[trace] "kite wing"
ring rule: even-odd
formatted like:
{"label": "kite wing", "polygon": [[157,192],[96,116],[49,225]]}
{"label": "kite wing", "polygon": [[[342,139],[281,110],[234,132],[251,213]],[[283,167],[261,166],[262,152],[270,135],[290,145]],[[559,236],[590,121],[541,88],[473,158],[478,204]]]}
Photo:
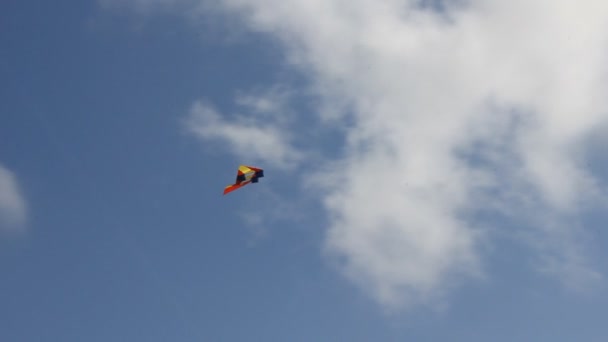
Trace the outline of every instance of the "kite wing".
{"label": "kite wing", "polygon": [[257,183],[260,178],[264,177],[264,173],[263,169],[258,168],[250,166],[240,165],[238,169],[235,184],[229,185],[225,188],[223,193],[224,195],[228,193],[238,189],[250,183]]}

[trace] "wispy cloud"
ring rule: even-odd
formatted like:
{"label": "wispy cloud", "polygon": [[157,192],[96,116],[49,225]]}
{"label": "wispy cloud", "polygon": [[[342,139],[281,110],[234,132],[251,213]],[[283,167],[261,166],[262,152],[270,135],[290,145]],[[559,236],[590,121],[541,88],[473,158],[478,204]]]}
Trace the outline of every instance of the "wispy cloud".
{"label": "wispy cloud", "polygon": [[242,159],[254,162],[259,162],[279,168],[290,169],[303,157],[302,153],[292,146],[292,140],[293,136],[288,128],[290,123],[289,116],[289,111],[285,106],[287,95],[274,88],[266,93],[240,94],[235,100],[244,113],[237,113],[230,116],[221,114],[211,105],[202,101],[197,101],[192,107],[186,125],[188,129],[206,142],[217,142],[219,146],[228,146],[231,151]]}
{"label": "wispy cloud", "polygon": [[20,192],[18,184],[14,174],[0,164],[0,232],[14,231],[22,228],[26,218],[26,203]]}
{"label": "wispy cloud", "polygon": [[[595,0],[574,2],[541,0],[445,1],[439,6],[424,6],[413,0],[225,0],[216,2],[216,6],[230,13],[237,13],[252,30],[273,35],[283,42],[290,63],[308,76],[322,103],[321,117],[328,126],[351,122],[346,131],[343,159],[325,164],[322,178],[341,180],[335,188],[322,183],[323,201],[331,219],[327,235],[327,249],[348,276],[388,307],[430,302],[441,296],[453,281],[483,273],[480,248],[492,235],[477,218],[481,211],[514,221],[512,232],[522,236],[544,262],[542,269],[565,279],[595,280],[598,276],[586,257],[580,217],[586,208],[604,201],[605,187],[586,165],[591,156],[584,142],[592,130],[607,122],[608,4]],[[238,136],[260,139],[254,150],[259,155],[269,154],[281,161],[289,154],[285,145],[276,151],[277,142],[288,143],[282,130],[249,124],[243,116],[232,124],[205,105],[199,104],[192,111],[201,123],[193,125],[201,136],[227,138],[237,154],[245,143]]]}

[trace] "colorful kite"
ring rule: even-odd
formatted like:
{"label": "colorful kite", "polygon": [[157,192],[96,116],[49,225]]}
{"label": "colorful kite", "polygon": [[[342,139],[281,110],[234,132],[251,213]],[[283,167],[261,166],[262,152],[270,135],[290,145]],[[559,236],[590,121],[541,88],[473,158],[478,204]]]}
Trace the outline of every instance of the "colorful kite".
{"label": "colorful kite", "polygon": [[264,177],[264,173],[263,169],[257,168],[250,166],[240,165],[238,170],[235,184],[230,185],[225,188],[223,193],[224,195],[228,193],[238,189],[250,183],[257,183],[260,178]]}

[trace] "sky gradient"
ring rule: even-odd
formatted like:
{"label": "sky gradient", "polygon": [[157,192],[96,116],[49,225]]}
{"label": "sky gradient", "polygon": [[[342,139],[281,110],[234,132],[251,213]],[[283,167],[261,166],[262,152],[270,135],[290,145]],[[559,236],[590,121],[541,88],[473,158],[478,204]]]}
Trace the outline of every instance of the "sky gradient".
{"label": "sky gradient", "polygon": [[[5,1],[0,6],[0,341],[540,341],[606,341],[608,252],[606,232],[608,116],[608,6],[600,1],[493,1],[185,0]],[[232,182],[239,163],[263,167],[266,176],[259,182],[222,197],[223,187]]]}

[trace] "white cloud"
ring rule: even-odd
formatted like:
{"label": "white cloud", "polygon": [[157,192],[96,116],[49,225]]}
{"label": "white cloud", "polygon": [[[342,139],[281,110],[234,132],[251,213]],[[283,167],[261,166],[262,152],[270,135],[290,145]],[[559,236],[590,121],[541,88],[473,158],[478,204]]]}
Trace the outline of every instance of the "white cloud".
{"label": "white cloud", "polygon": [[10,231],[20,228],[25,221],[26,217],[26,204],[21,194],[15,177],[12,172],[0,165],[0,231]]}
{"label": "white cloud", "polygon": [[[475,214],[481,210],[494,210],[525,224],[513,228],[514,233],[530,237],[526,239],[544,261],[543,269],[566,279],[583,275],[581,282],[599,277],[585,256],[579,218],[587,205],[602,202],[605,192],[600,182],[593,177],[585,162],[590,156],[584,142],[593,129],[607,122],[608,3],[598,0],[567,1],[541,0],[444,1],[440,14],[414,0],[217,0],[216,7],[239,14],[251,29],[279,37],[287,50],[290,63],[310,77],[317,94],[324,100],[321,113],[326,124],[341,125],[343,119],[353,123],[347,130],[344,159],[326,168],[323,174],[326,179],[339,179],[338,186],[326,189],[323,200],[331,218],[327,239],[327,250],[339,259],[346,274],[388,307],[422,303],[441,295],[454,278],[481,274],[480,247],[492,234],[478,228]],[[238,136],[258,137],[261,143],[253,148],[258,155],[272,154],[280,160],[289,154],[282,138],[283,130],[247,125],[225,121],[206,106],[198,105],[194,110],[202,120],[200,135],[227,137],[236,153],[245,145]]]}
{"label": "white cloud", "polygon": [[284,94],[272,89],[268,94],[242,94],[237,97],[236,101],[248,115],[244,114],[237,114],[230,117],[221,114],[209,104],[199,101],[193,105],[186,123],[189,130],[205,141],[213,141],[220,142],[219,146],[227,145],[231,151],[245,162],[258,162],[280,168],[287,169],[291,168],[302,158],[302,154],[293,147],[291,137],[287,128],[289,124],[288,112],[284,111],[283,103],[287,100]]}

